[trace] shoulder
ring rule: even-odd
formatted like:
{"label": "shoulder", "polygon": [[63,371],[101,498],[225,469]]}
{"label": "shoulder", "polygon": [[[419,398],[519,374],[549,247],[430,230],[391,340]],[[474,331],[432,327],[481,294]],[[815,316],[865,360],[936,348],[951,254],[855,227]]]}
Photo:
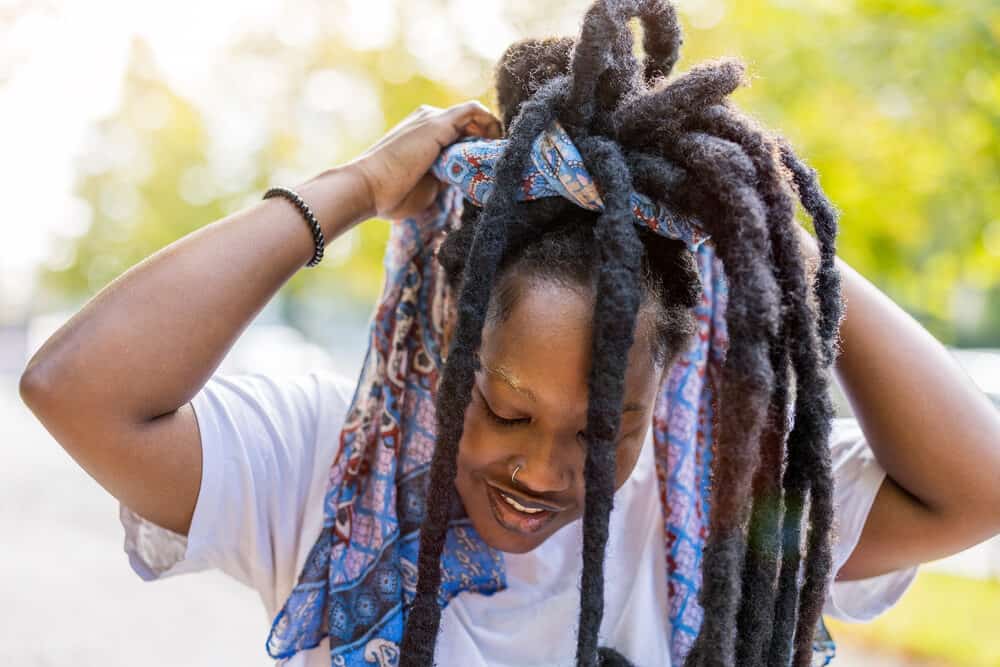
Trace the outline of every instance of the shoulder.
{"label": "shoulder", "polygon": [[206,395],[213,399],[234,402],[246,401],[249,407],[261,411],[276,407],[314,410],[325,407],[335,411],[339,408],[345,410],[353,394],[354,382],[337,372],[325,368],[303,373],[266,373],[250,372],[213,375],[200,391],[198,395]]}
{"label": "shoulder", "polygon": [[319,438],[329,435],[331,431],[340,429],[354,390],[353,383],[341,374],[325,369],[305,373],[287,374],[242,373],[213,375],[191,401],[204,441],[224,443],[236,440],[272,446],[275,442],[308,446]]}
{"label": "shoulder", "polygon": [[329,468],[339,449],[341,427],[354,391],[353,382],[334,372],[319,370],[299,374],[225,373],[213,375],[191,401],[201,436],[202,476],[198,498],[188,537],[165,534],[166,530],[140,520],[123,508],[121,520],[126,531],[126,548],[136,572],[145,579],[216,567],[259,591],[270,611],[290,588],[302,560],[300,535],[321,530],[323,499],[329,479]]}
{"label": "shoulder", "polygon": [[835,489],[835,502],[843,514],[850,510],[853,514],[867,515],[874,497],[886,475],[884,470],[877,460],[857,420],[852,417],[839,417],[832,420],[829,444]]}
{"label": "shoulder", "polygon": [[859,622],[873,619],[895,604],[912,583],[917,571],[916,567],[906,567],[877,576],[856,580],[841,579],[841,572],[858,551],[864,529],[887,475],[875,456],[856,418],[836,418],[831,422],[830,447],[834,488],[834,523],[832,548],[833,566],[832,570],[833,580],[824,607],[824,612],[841,620]]}

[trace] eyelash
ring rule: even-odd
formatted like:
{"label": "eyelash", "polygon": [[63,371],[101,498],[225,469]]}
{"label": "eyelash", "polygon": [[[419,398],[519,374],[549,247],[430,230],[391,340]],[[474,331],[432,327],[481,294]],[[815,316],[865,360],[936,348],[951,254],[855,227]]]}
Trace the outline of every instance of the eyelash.
{"label": "eyelash", "polygon": [[484,396],[480,392],[479,396],[487,415],[493,422],[502,427],[514,427],[530,421],[530,418],[509,419],[502,417],[495,413],[489,405]]}
{"label": "eyelash", "polygon": [[[489,405],[482,393],[477,391],[477,392],[489,419],[499,426],[507,428],[517,426],[529,422],[531,418],[508,419],[500,416],[495,413]],[[636,431],[632,431],[621,436],[621,441],[627,440],[633,436]]]}
{"label": "eyelash", "polygon": [[487,406],[487,412],[491,420],[498,425],[502,427],[510,427],[517,426],[528,421],[527,419],[520,419],[512,420],[503,418],[496,414]]}

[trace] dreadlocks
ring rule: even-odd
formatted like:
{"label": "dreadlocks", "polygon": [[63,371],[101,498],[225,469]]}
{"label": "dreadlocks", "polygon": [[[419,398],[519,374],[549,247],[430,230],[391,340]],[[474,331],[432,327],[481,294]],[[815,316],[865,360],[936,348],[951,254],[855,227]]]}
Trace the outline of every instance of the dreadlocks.
{"label": "dreadlocks", "polygon": [[[504,310],[506,277],[515,271],[588,285],[594,293],[593,337],[586,433],[583,569],[576,660],[582,666],[628,664],[621,655],[596,645],[603,609],[603,562],[614,489],[615,439],[620,420],[627,360],[640,310],[655,301],[661,358],[671,359],[694,329],[690,313],[701,288],[691,253],[681,244],[646,233],[636,227],[627,197],[633,188],[697,220],[711,236],[730,288],[726,319],[730,340],[719,388],[718,444],[712,460],[711,509],[700,596],[705,618],[685,665],[808,665],[831,569],[832,478],[828,441],[832,411],[825,369],[833,361],[840,314],[839,278],[834,265],[836,214],[819,187],[815,173],[796,157],[789,145],[737,111],[727,98],[744,80],[743,65],[731,59],[705,63],[668,82],[682,40],[675,10],[661,0],[597,0],[586,13],[578,39],[525,40],[509,47],[496,68],[497,97],[507,142],[496,168],[496,188],[481,210],[467,205],[460,228],[450,233],[438,255],[458,292],[455,329],[437,396],[438,441],[433,455],[427,513],[421,528],[417,591],[407,619],[400,664],[430,666],[440,619],[440,561],[454,489],[456,459],[484,326],[491,313]],[[557,118],[578,147],[606,205],[599,214],[570,210],[577,207],[559,197],[519,202],[516,195],[533,139]],[[815,282],[809,286],[795,231],[796,196],[812,218],[822,255]],[[641,67],[635,58],[629,19],[641,19],[645,54]]]}

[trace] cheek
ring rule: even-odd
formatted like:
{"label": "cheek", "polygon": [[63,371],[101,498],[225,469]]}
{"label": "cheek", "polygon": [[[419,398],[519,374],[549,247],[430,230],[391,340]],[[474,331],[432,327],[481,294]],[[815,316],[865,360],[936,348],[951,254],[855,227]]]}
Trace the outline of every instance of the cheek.
{"label": "cheek", "polygon": [[497,464],[512,454],[504,445],[504,439],[496,436],[485,419],[477,418],[474,414],[475,406],[470,406],[466,414],[462,437],[459,444],[458,461],[459,466],[466,469],[475,469]]}
{"label": "cheek", "polygon": [[628,442],[623,444],[618,448],[616,458],[616,475],[615,488],[616,490],[622,486],[632,473],[638,460],[645,437],[645,433],[641,438],[633,438]]}

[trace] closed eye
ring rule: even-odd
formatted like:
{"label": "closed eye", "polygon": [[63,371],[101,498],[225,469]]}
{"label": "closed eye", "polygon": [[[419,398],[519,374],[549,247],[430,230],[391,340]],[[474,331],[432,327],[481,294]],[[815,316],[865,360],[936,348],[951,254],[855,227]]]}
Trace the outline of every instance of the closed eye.
{"label": "closed eye", "polygon": [[530,418],[507,419],[498,415],[491,409],[487,406],[486,409],[489,418],[497,424],[506,427],[516,426],[521,424],[530,422]]}
{"label": "closed eye", "polygon": [[477,387],[477,393],[487,414],[491,421],[502,427],[511,427],[527,423],[531,421],[528,417],[523,418],[511,419],[500,416],[492,409],[481,392],[479,392]]}

